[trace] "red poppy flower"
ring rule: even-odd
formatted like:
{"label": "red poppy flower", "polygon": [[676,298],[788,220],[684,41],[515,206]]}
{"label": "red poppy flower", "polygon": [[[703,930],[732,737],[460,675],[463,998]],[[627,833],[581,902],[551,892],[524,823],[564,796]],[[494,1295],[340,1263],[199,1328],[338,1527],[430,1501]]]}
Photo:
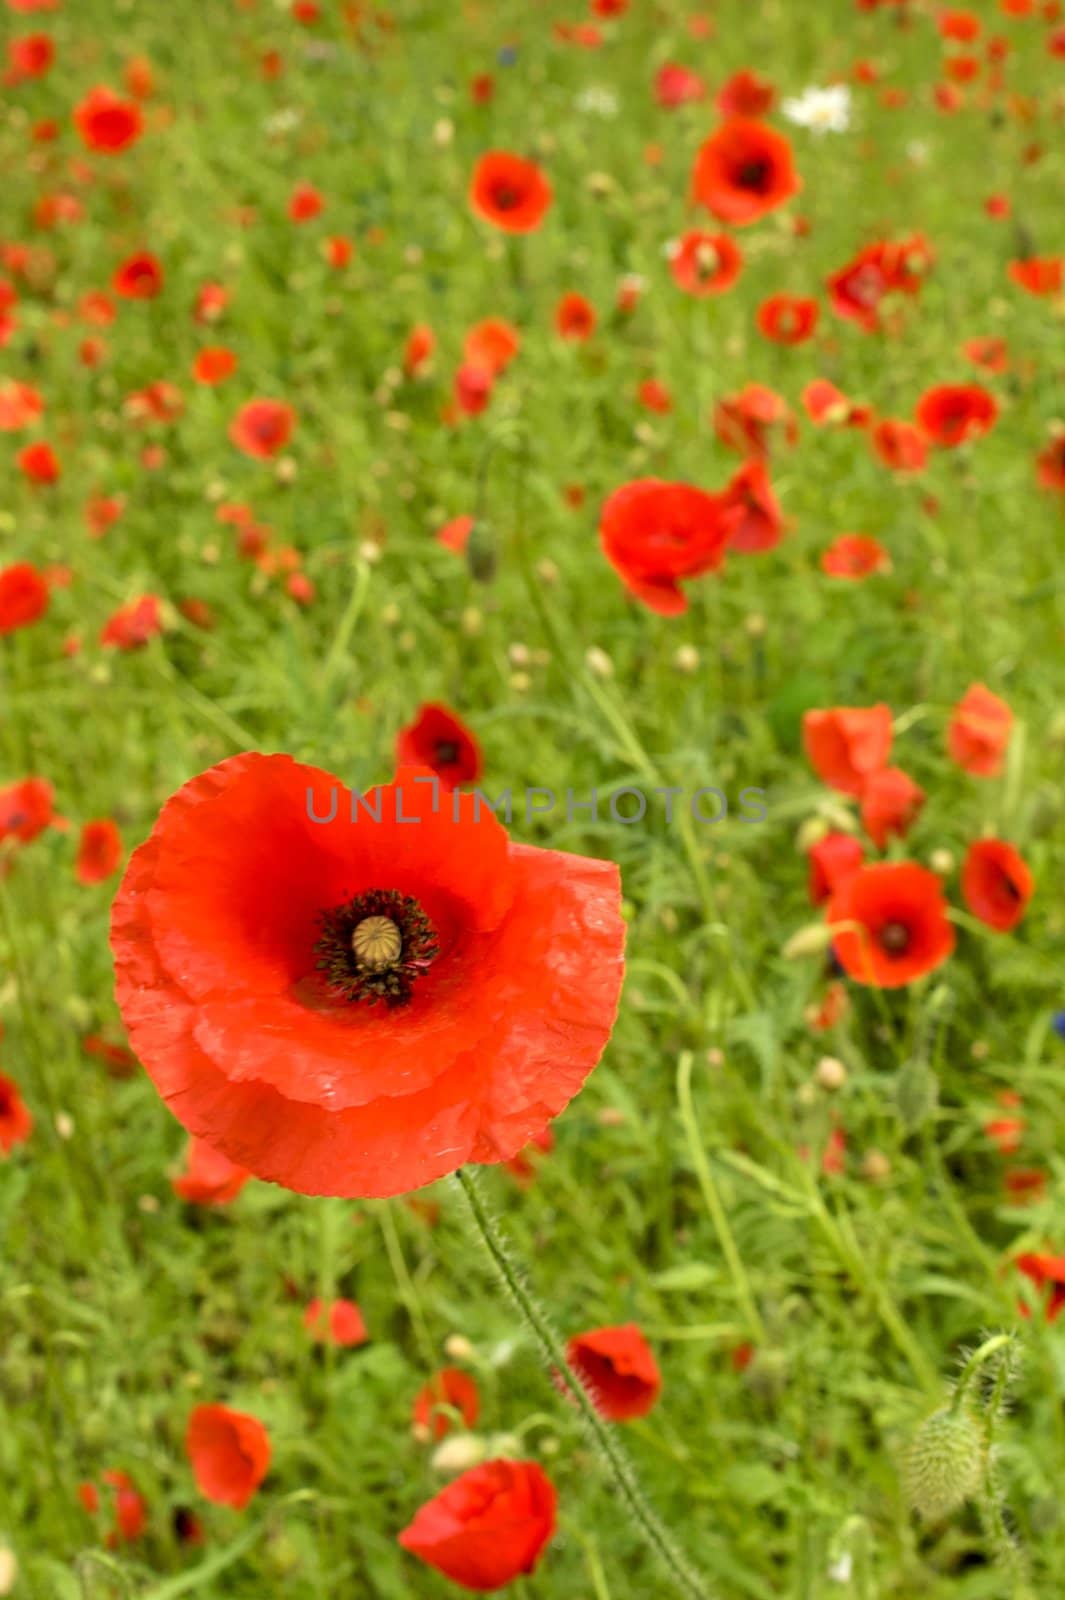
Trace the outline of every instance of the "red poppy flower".
{"label": "red poppy flower", "polygon": [[478,782],[483,770],[483,760],[479,744],[473,732],[445,705],[430,702],[420,707],[413,721],[401,730],[396,741],[396,766],[414,766],[427,768],[436,774],[446,789],[450,790]]}
{"label": "red poppy flower", "polygon": [[329,266],[336,270],[342,270],[350,264],[355,254],[355,247],[353,241],[345,236],[333,235],[323,241],[321,247],[322,253]]}
{"label": "red poppy flower", "polygon": [[462,555],[465,551],[476,521],[471,515],[463,515],[451,520],[437,530],[436,538],[439,543],[455,554]]}
{"label": "red poppy flower", "polygon": [[668,388],[657,379],[650,378],[642,381],[637,389],[637,397],[640,404],[646,409],[657,414],[669,414],[673,409],[673,400]]}
{"label": "red poppy flower", "polygon": [[48,827],[61,822],[54,814],[52,785],[43,778],[29,777],[0,789],[0,842],[14,838],[21,844],[28,844]]}
{"label": "red poppy flower", "polygon": [[576,292],[567,292],[558,302],[554,318],[556,331],[562,339],[578,342],[583,342],[590,338],[594,331],[598,320],[595,308],[587,298]]}
{"label": "red poppy flower", "polygon": [[805,342],[814,334],[821,311],[816,300],[781,293],[771,296],[759,306],[756,319],[759,330],[766,338],[776,343],[791,346]]}
{"label": "red poppy flower", "polygon": [[190,1204],[219,1207],[231,1203],[240,1193],[252,1175],[202,1139],[190,1138],[186,1152],[185,1169],[171,1180],[174,1192],[183,1200]]}
{"label": "red poppy flower", "polygon": [[932,252],[922,235],[914,235],[901,242],[876,241],[868,246],[827,280],[832,309],[839,317],[855,322],[868,333],[880,328],[880,310],[882,299],[891,294],[915,295],[920,289],[932,261]]}
{"label": "red poppy flower", "polygon": [[740,117],[757,118],[768,114],[774,103],[776,91],[772,84],[749,69],[744,68],[733,74],[724,84],[715,99],[715,108],[723,118]]}
{"label": "red poppy flower", "polygon": [[774,433],[780,433],[788,446],[794,445],[798,437],[795,419],[786,401],[773,390],[762,384],[749,383],[736,395],[726,396],[716,403],[713,415],[713,425],[716,436],[727,447],[757,459],[768,457]]}
{"label": "red poppy flower", "polygon": [[16,457],[17,464],[24,477],[30,482],[40,485],[50,485],[56,483],[62,475],[61,464],[52,447],[45,442],[39,441],[22,448]]}
{"label": "red poppy flower", "polygon": [[311,183],[301,182],[293,190],[288,203],[288,216],[291,221],[298,224],[314,219],[324,210],[325,203],[322,195]]}
{"label": "red poppy flower", "polygon": [[80,833],[75,871],[76,880],[83,885],[90,885],[104,881],[117,869],[122,857],[122,840],[116,824],[110,819],[102,819],[85,823]]}
{"label": "red poppy flower", "polygon": [[724,498],[685,484],[642,478],[615,490],[603,506],[600,523],[600,542],[605,555],[631,594],[662,615],[678,615],[687,610],[688,604],[678,582],[721,567],[736,516],[727,514]]}
{"label": "red poppy flower", "polygon": [[228,302],[229,292],[223,285],[207,281],[198,290],[193,310],[194,320],[201,325],[215,322],[221,317]]}
{"label": "red poppy flower", "polygon": [[491,1592],[534,1570],[542,1552],[556,1530],[557,1494],[538,1463],[527,1461],[495,1460],[464,1473],[418,1510],[411,1524],[398,1535],[399,1545],[450,1579],[476,1592]]}
{"label": "red poppy flower", "polygon": [[620,990],[624,933],[615,865],[514,844],[479,795],[439,795],[435,775],[419,771],[351,800],[330,775],[283,757],[250,753],[223,762],[185,785],[165,806],[149,840],[133,855],[115,903],[112,924],[118,999],[133,1047],[182,1123],[257,1175],[298,1191],[380,1197],[419,1187],[468,1162],[507,1160],[561,1111],[592,1069],[610,1035]]}
{"label": "red poppy flower", "polygon": [[828,379],[818,378],[806,385],[801,396],[804,408],[811,422],[816,426],[839,425],[853,427],[866,427],[872,419],[872,407],[851,400]]}
{"label": "red poppy flower", "polygon": [[[1015,1267],[1039,1289],[1051,1286],[1045,1302],[1045,1315],[1048,1323],[1053,1323],[1065,1307],[1065,1255],[1055,1256],[1049,1253],[1026,1252],[1015,1258]],[[1021,1312],[1026,1318],[1030,1315],[1027,1306],[1021,1306]]]}
{"label": "red poppy flower", "polygon": [[1008,264],[1008,273],[1012,282],[1034,296],[1047,296],[1060,294],[1065,286],[1065,257],[1031,258],[1012,261]]}
{"label": "red poppy flower", "polygon": [[186,1449],[198,1488],[207,1499],[239,1510],[246,1506],[267,1474],[271,1456],[270,1440],[265,1427],[257,1418],[219,1404],[204,1404],[196,1407],[190,1416],[186,1433]]}
{"label": "red poppy flower", "polygon": [[436,348],[436,338],[432,328],[425,324],[417,324],[411,331],[407,338],[403,360],[403,368],[407,377],[416,377],[427,366]]}
{"label": "red poppy flower", "polygon": [[998,413],[998,403],[992,394],[977,385],[943,385],[934,387],[922,394],[915,411],[915,420],[932,442],[940,448],[953,448],[985,435],[995,423]]}
{"label": "red poppy flower", "polygon": [[[108,1533],[106,1540],[108,1547],[113,1549],[123,1542],[132,1542],[142,1535],[147,1524],[147,1508],[143,1498],[136,1489],[130,1476],[121,1470],[112,1469],[102,1472],[101,1481],[110,1489],[115,1523]],[[80,1484],[78,1492],[81,1503],[90,1514],[96,1515],[100,1508],[100,1497],[96,1485],[90,1482]]]}
{"label": "red poppy flower", "polygon": [[48,582],[41,572],[29,562],[19,562],[0,570],[0,636],[6,636],[39,620],[48,610],[50,595]]}
{"label": "red poppy flower", "polygon": [[8,1077],[0,1073],[0,1155],[7,1156],[15,1147],[28,1139],[33,1129],[33,1118],[23,1100],[16,1084]]}
{"label": "red poppy flower", "polygon": [[245,454],[257,459],[269,459],[280,453],[288,444],[296,427],[297,417],[293,407],[284,402],[268,399],[255,399],[245,404],[236,414],[230,423],[229,434],[230,441]]}
{"label": "red poppy flower", "polygon": [[236,355],[226,347],[207,347],[198,352],[193,365],[193,375],[195,380],[203,385],[214,386],[224,381],[236,371],[238,363]]}
{"label": "red poppy flower", "polygon": [[518,354],[521,342],[519,333],[510,323],[501,318],[487,318],[471,328],[464,339],[463,352],[466,363],[472,366],[482,368],[494,377],[502,374]]}
{"label": "red poppy flower", "polygon": [[905,837],[926,801],[925,792],[900,768],[886,767],[871,775],[864,784],[860,798],[860,814],[862,826],[879,849],[884,849],[890,836]]}
{"label": "red poppy flower", "polygon": [[900,987],[937,969],[954,950],[955,936],[947,915],[940,881],[935,874],[911,862],[871,864],[848,876],[835,890],[826,909],[827,922],[835,931],[833,941],[835,953],[846,973],[857,982],[883,988]]}
{"label": "red poppy flower", "polygon": [[684,234],[670,254],[670,269],[674,280],[683,291],[696,297],[704,297],[725,292],[736,282],[742,267],[742,253],[729,236],[694,230]]}
{"label": "red poppy flower", "polygon": [[790,144],[784,136],[763,123],[739,116],[724,121],[698,151],[692,179],[693,197],[720,220],[735,226],[749,225],[786,202],[802,188],[801,181],[795,171]]}
{"label": "red poppy flower", "polygon": [[661,1377],[653,1354],[638,1326],[631,1324],[594,1329],[571,1338],[566,1347],[567,1360],[582,1384],[587,1388],[597,1410],[611,1421],[622,1421],[644,1416],[653,1408],[661,1389]]}
{"label": "red poppy flower", "polygon": [[683,66],[675,63],[667,63],[657,70],[654,80],[654,95],[658,104],[667,109],[675,109],[685,104],[698,102],[706,97],[706,85],[698,74]]}
{"label": "red poppy flower", "polygon": [[828,576],[854,581],[862,580],[874,574],[891,572],[891,561],[887,551],[875,538],[860,534],[845,534],[839,536],[825,551],[821,558],[821,568]]}
{"label": "red poppy flower", "polygon": [[15,83],[44,77],[55,62],[55,43],[48,34],[35,33],[13,39],[8,42],[8,56],[9,68],[4,80],[8,83]]}
{"label": "red poppy flower", "polygon": [[118,608],[106,622],[100,634],[101,644],[129,651],[146,645],[153,637],[162,632],[162,617],[159,599],[153,595],[145,595]]}
{"label": "red poppy flower", "polygon": [[459,413],[468,416],[478,416],[486,409],[491,399],[494,386],[494,377],[490,372],[479,366],[463,364],[455,375],[453,388],[455,405]]}
{"label": "red poppy flower", "polygon": [[819,905],[829,898],[835,889],[845,878],[863,864],[864,852],[862,844],[855,836],[838,831],[829,833],[812,845],[808,852],[808,894],[812,904]]}
{"label": "red poppy flower", "polygon": [[469,197],[472,210],[484,220],[506,232],[527,233],[539,227],[551,203],[552,190],[544,172],[534,163],[509,152],[491,151],[480,158],[474,172]]}
{"label": "red poppy flower", "polygon": [[959,703],[954,707],[948,728],[948,751],[950,758],[971,775],[990,778],[998,776],[1003,766],[1014,715],[1009,706],[979,682],[970,686]]}
{"label": "red poppy flower", "polygon": [[901,473],[918,473],[927,465],[928,445],[926,435],[915,425],[903,419],[881,419],[872,429],[870,435],[870,446],[873,453],[882,464],[893,471]]}
{"label": "red poppy flower", "polygon": [[880,703],[870,708],[837,708],[807,711],[803,718],[803,743],[808,758],[818,776],[828,785],[844,793],[859,795],[870,777],[886,765],[893,738],[892,714],[889,705]]}
{"label": "red poppy flower", "polygon": [[151,252],[142,251],[127,259],[116,271],[112,280],[112,286],[116,294],[126,299],[149,299],[157,297],[162,289],[164,280],[161,262]]}
{"label": "red poppy flower", "polygon": [[1055,431],[1036,459],[1036,479],[1042,488],[1055,492],[1065,492],[1065,427]]}
{"label": "red poppy flower", "polygon": [[0,431],[17,432],[29,426],[43,414],[44,402],[39,392],[31,386],[17,380],[0,381]]}
{"label": "red poppy flower", "polygon": [[304,1327],[316,1343],[328,1343],[341,1348],[354,1348],[366,1343],[370,1337],[360,1309],[354,1302],[346,1299],[337,1299],[327,1303],[316,1297],[307,1306],[304,1315]]}
{"label": "red poppy flower", "polygon": [[107,87],[97,86],[91,90],[75,109],[74,120],[81,139],[89,149],[104,154],[117,154],[136,141],[142,132],[143,118],[139,106],[134,102],[123,100]]}
{"label": "red poppy flower", "polygon": [[1021,922],[1035,886],[1031,871],[1014,847],[1001,840],[990,838],[977,841],[969,847],[961,873],[961,891],[967,907],[977,918],[998,931],[1009,931]]}
{"label": "red poppy flower", "polygon": [[761,553],[776,547],[785,532],[785,522],[780,506],[773,493],[765,464],[759,460],[749,460],[733,474],[725,488],[722,498],[726,512],[731,520],[728,548],[741,553]]}
{"label": "red poppy flower", "polygon": [[421,1438],[439,1441],[449,1433],[455,1424],[451,1412],[457,1412],[468,1429],[476,1425],[480,1409],[480,1397],[476,1383],[470,1375],[458,1369],[449,1367],[439,1371],[420,1389],[413,1403],[412,1418],[415,1433]]}
{"label": "red poppy flower", "polygon": [[992,336],[980,336],[964,341],[962,348],[963,355],[975,365],[993,374],[1000,374],[1009,369],[1009,350],[1004,338]]}

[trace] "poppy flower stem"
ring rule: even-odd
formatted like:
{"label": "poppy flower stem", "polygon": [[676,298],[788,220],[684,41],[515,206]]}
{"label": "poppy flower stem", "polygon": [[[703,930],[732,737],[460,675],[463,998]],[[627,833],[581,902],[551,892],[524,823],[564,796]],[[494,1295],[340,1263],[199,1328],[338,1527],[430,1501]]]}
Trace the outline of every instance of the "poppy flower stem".
{"label": "poppy flower stem", "polygon": [[508,1246],[499,1234],[483,1202],[474,1175],[462,1167],[455,1174],[468,1203],[475,1229],[496,1269],[538,1345],[545,1363],[557,1372],[576,1405],[598,1451],[610,1470],[619,1494],[641,1536],[661,1560],[678,1591],[693,1600],[712,1600],[702,1578],[691,1568],[669,1532],[647,1500],[628,1456],[615,1433],[605,1422],[567,1360],[562,1343],[544,1313],[526,1287],[523,1270],[515,1263]]}

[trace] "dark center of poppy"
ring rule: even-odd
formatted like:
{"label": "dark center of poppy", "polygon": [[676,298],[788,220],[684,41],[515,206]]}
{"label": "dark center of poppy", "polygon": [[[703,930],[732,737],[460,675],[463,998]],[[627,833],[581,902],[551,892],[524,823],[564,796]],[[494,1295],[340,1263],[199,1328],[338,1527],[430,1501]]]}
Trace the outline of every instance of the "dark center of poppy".
{"label": "dark center of poppy", "polygon": [[457,761],[459,756],[459,747],[456,741],[447,739],[442,739],[435,742],[434,752],[437,762],[441,765],[451,765]]}
{"label": "dark center of poppy", "polygon": [[883,949],[890,955],[903,955],[909,947],[911,935],[909,929],[904,923],[893,921],[886,924],[880,931],[879,941]]}
{"label": "dark center of poppy", "polygon": [[765,159],[752,159],[742,162],[737,173],[738,184],[743,188],[761,192],[766,188],[771,174],[771,163]]}
{"label": "dark center of poppy", "polygon": [[439,953],[435,929],[416,899],[393,890],[370,889],[319,915],[322,932],[314,947],[317,968],[331,993],[341,999],[373,1005],[383,1000],[390,1008],[408,1002],[415,983]]}
{"label": "dark center of poppy", "polygon": [[504,182],[496,185],[493,194],[494,202],[498,210],[507,211],[514,209],[520,204],[521,198],[520,194],[511,184]]}

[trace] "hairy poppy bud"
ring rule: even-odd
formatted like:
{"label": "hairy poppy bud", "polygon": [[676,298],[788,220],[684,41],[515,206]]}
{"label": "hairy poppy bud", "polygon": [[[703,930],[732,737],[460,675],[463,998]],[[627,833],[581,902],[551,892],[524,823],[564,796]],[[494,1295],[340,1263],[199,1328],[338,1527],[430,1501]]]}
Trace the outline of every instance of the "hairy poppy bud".
{"label": "hairy poppy bud", "polygon": [[912,1508],[925,1523],[941,1520],[959,1507],[977,1491],[985,1463],[985,1446],[980,1427],[970,1411],[948,1407],[940,1409],[925,1420],[915,1434],[908,1449],[904,1469],[905,1496]]}

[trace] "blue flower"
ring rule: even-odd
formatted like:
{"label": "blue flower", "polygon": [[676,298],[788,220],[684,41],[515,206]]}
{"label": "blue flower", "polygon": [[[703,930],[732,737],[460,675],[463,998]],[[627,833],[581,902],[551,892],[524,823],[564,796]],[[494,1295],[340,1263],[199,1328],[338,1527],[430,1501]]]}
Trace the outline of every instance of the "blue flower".
{"label": "blue flower", "polygon": [[497,55],[497,61],[500,66],[511,66],[518,60],[518,51],[516,46],[507,45],[500,48]]}
{"label": "blue flower", "polygon": [[1065,1010],[1054,1013],[1052,1020],[1052,1025],[1055,1032],[1063,1039],[1065,1039]]}

